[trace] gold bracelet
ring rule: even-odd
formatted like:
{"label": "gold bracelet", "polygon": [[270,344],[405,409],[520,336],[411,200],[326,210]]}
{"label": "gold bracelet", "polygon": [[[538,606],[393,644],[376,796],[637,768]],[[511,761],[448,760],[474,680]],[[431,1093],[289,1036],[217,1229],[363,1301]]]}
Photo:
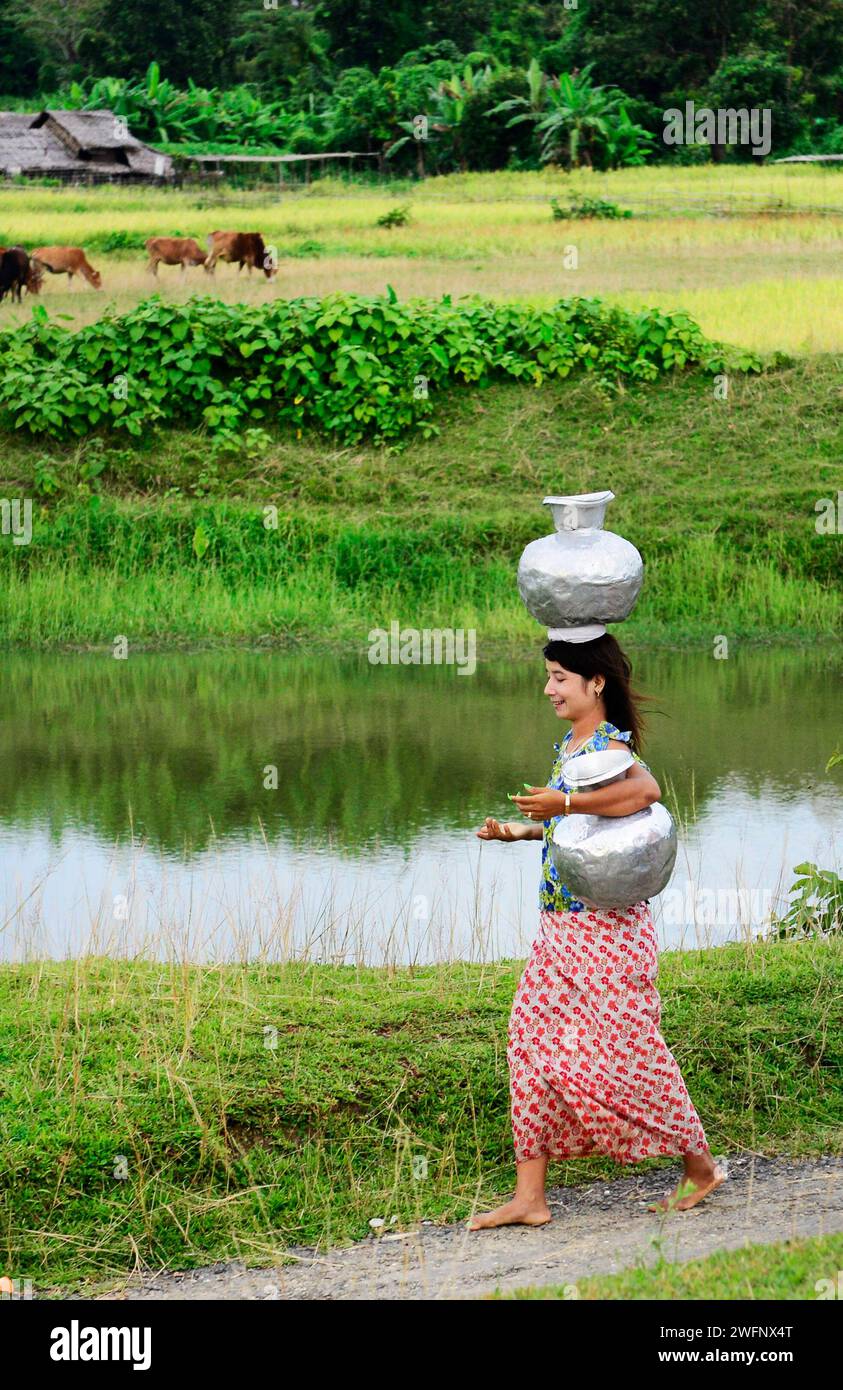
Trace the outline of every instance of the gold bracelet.
{"label": "gold bracelet", "polygon": [[571,797],[570,792],[565,791],[565,814],[566,816],[570,814],[570,807]]}

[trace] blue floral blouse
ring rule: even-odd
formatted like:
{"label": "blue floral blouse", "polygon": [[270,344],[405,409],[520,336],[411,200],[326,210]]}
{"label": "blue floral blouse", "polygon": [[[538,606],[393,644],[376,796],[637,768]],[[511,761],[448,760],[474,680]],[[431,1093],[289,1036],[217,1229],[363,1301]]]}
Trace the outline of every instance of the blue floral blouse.
{"label": "blue floral blouse", "polygon": [[[549,853],[551,837],[560,815],[543,821],[542,868],[539,894],[540,910],[554,912],[577,912],[583,910],[585,906],[560,879]],[[631,736],[630,730],[622,732],[609,721],[602,721],[595,732],[573,756],[607,749],[611,739],[629,743]],[[556,755],[551,773],[546,786],[556,790],[569,791],[573,788],[565,779],[562,772],[561,761],[572,734],[570,729],[561,742],[553,744]],[[633,750],[633,757],[649,771],[648,765]]]}

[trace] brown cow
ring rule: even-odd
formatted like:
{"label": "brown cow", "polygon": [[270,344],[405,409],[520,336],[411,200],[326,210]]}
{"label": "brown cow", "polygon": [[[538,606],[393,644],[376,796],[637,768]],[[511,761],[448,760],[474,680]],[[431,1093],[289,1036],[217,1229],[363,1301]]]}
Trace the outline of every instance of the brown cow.
{"label": "brown cow", "polygon": [[205,269],[213,273],[216,262],[220,259],[231,263],[238,262],[238,274],[245,263],[248,267],[250,274],[253,267],[258,266],[262,268],[267,279],[272,278],[277,272],[274,256],[269,255],[260,233],[248,233],[228,231],[214,231],[207,237],[209,252],[205,262]]}
{"label": "brown cow", "polygon": [[205,265],[206,255],[194,238],[156,237],[145,241],[146,249],[149,256],[149,269],[156,277],[159,263],[170,265],[180,264],[183,274],[187,266]]}
{"label": "brown cow", "polygon": [[82,248],[65,246],[50,246],[36,249],[32,254],[48,270],[54,274],[66,273],[70,284],[74,274],[79,274],[95,288],[101,289],[101,274],[89,264]]}

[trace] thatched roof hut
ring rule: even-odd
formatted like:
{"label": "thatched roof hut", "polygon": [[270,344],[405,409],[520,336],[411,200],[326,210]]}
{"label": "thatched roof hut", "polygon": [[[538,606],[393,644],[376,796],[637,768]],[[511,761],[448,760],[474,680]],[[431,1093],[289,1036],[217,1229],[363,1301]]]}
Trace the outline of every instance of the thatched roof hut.
{"label": "thatched roof hut", "polygon": [[170,157],[159,153],[130,135],[124,119],[107,110],[87,111],[44,110],[38,113],[0,112],[0,176],[58,177],[69,180],[135,182],[173,178],[173,162]]}

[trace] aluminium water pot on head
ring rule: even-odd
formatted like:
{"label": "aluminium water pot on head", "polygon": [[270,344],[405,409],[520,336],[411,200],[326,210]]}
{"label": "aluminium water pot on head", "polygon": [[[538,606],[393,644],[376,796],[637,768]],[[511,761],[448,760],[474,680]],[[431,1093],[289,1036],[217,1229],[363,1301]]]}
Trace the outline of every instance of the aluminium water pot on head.
{"label": "aluminium water pot on head", "polygon": [[530,614],[557,636],[565,635],[570,640],[585,640],[602,634],[604,623],[625,621],[635,605],[643,582],[643,560],[636,547],[622,537],[602,528],[606,509],[615,496],[610,490],[586,494],[545,497],[542,504],[551,508],[556,531],[528,544],[520,557],[517,576],[519,593]]}

